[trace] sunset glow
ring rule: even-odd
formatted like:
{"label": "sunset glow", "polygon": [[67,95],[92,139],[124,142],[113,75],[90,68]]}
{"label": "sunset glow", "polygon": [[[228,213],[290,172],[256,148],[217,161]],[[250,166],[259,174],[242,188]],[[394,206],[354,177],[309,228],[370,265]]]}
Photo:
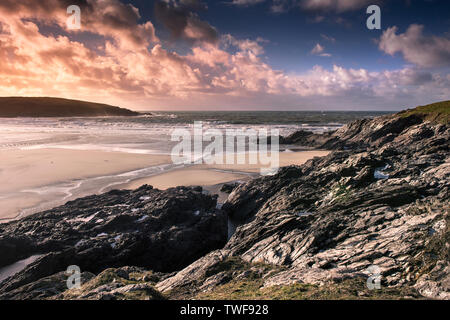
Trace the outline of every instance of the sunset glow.
{"label": "sunset glow", "polygon": [[[401,13],[385,10],[382,31],[370,31],[365,29],[367,1],[303,1],[297,7],[282,6],[283,1],[242,1],[216,2],[186,1],[54,0],[1,0],[0,8],[0,96],[52,96],[108,103],[134,109],[275,109],[352,109],[390,110],[444,99],[450,97],[450,40],[444,30],[424,24],[424,19],[413,18],[417,6],[409,10],[407,4]],[[258,37],[254,32],[232,32],[232,12],[250,17],[263,28],[274,17],[274,31],[269,35],[263,29]],[[68,30],[66,9],[71,3],[81,7],[81,30]],[[284,29],[280,22],[284,15],[296,19],[310,28]],[[214,10],[222,9],[231,29],[215,26]],[[348,25],[336,22],[340,16],[350,21]],[[370,63],[363,57],[368,51],[374,58]],[[353,53],[343,49],[348,45],[353,44]],[[359,18],[355,21],[348,18],[354,15]],[[278,47],[278,54],[272,53]]]}

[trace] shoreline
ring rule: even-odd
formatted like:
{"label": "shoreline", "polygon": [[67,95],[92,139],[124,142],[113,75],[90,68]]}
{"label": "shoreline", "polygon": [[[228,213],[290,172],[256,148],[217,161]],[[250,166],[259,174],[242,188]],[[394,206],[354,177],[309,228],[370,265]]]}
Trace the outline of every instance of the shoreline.
{"label": "shoreline", "polygon": [[90,194],[94,194],[108,183],[123,174],[128,174],[151,167],[155,167],[169,163],[170,157],[166,155],[132,154],[120,152],[115,152],[59,149],[55,148],[12,150],[4,153],[0,160],[0,179],[3,183],[0,187],[0,204],[2,208],[0,214],[0,223],[10,221],[34,213],[41,209],[50,209],[49,204],[56,204],[53,207],[63,204],[75,197],[85,196]]}
{"label": "shoreline", "polygon": [[[343,150],[307,161],[315,155],[325,155],[326,151],[293,154],[288,151],[281,154],[280,164],[305,164],[280,168],[279,174],[251,180],[234,190],[231,196],[224,194],[226,205],[221,208],[212,194],[220,194],[218,184],[205,188],[173,188],[161,191],[150,186],[86,197],[38,216],[1,225],[2,235],[0,262],[0,299],[5,300],[105,300],[245,300],[315,300],[319,299],[388,300],[448,300],[449,265],[447,251],[449,235],[448,184],[448,142],[450,135],[448,126],[412,116],[405,118],[401,116],[382,117],[347,127],[314,143],[328,146],[333,150]],[[202,165],[192,166],[167,172],[158,172],[144,178],[179,185],[200,182],[211,182],[210,177],[227,179],[236,178],[233,174],[259,175],[254,167],[235,168]],[[65,286],[67,265],[74,263],[83,267],[82,286],[74,291]],[[305,136],[295,134],[301,144]],[[134,179],[136,186],[146,181]],[[376,282],[383,284],[373,291]],[[389,135],[378,134],[391,131]]]}
{"label": "shoreline", "polygon": [[[0,188],[0,204],[2,208],[0,215],[0,223],[5,223],[62,205],[71,200],[95,194],[100,194],[115,189],[135,189],[146,184],[162,190],[178,186],[201,186],[207,189],[215,190],[225,183],[240,181],[247,181],[259,175],[260,165],[217,165],[197,164],[181,166],[172,163],[169,155],[147,154],[137,154],[92,150],[81,150],[50,148],[46,149],[12,150],[0,159],[0,179],[5,182]],[[280,152],[280,167],[290,165],[300,165],[313,157],[326,155],[330,151],[309,151]]]}

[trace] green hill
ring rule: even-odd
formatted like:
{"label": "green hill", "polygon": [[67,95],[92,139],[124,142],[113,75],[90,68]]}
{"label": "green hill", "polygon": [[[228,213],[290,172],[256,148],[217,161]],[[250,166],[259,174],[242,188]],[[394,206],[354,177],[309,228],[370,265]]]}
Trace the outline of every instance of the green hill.
{"label": "green hill", "polygon": [[423,106],[419,106],[413,109],[409,109],[401,112],[398,114],[402,117],[406,117],[412,115],[417,115],[421,116],[426,120],[448,124],[450,119],[450,100],[448,101],[444,101],[431,104]]}
{"label": "green hill", "polygon": [[104,104],[58,98],[40,97],[0,97],[0,117],[84,117],[107,116],[135,116],[139,113],[130,110]]}

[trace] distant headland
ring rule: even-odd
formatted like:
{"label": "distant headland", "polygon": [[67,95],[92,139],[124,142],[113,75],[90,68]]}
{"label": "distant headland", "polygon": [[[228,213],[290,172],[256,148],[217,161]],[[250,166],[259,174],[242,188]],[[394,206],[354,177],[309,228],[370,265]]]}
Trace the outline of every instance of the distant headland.
{"label": "distant headland", "polygon": [[84,117],[107,116],[136,116],[140,114],[138,113],[127,109],[99,103],[95,103],[84,101],[57,98],[43,97],[0,97],[0,117]]}

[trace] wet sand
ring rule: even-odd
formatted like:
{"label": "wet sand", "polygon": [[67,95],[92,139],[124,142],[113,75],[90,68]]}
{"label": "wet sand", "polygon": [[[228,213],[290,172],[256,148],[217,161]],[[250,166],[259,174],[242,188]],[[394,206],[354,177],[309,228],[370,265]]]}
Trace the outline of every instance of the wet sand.
{"label": "wet sand", "polygon": [[[146,184],[151,185],[157,188],[162,189],[179,186],[191,186],[196,185],[207,186],[211,186],[239,180],[247,180],[258,175],[260,172],[261,167],[268,167],[258,164],[199,164],[154,176],[136,180],[121,186],[127,189],[134,189]],[[300,151],[298,152],[280,152],[279,157],[280,167],[291,165],[300,165],[313,158],[327,155],[330,151]]]}
{"label": "wet sand", "polygon": [[[1,151],[0,164],[0,220],[15,218],[21,210],[35,207],[41,203],[47,201],[45,194],[35,193],[32,189],[70,181],[122,173],[143,168],[169,163],[171,157],[164,155],[134,154],[117,152],[74,150],[50,148],[50,149],[16,150]],[[62,199],[65,195],[60,193]]]}
{"label": "wet sand", "polygon": [[[279,167],[282,167],[292,165],[300,165],[315,157],[320,157],[325,156],[330,153],[328,151],[312,150],[314,151],[306,151],[284,152],[279,152]],[[213,165],[203,164],[196,166],[202,169],[211,169],[228,170],[245,172],[252,173],[260,173],[261,168],[268,168],[271,166],[258,163],[256,164],[211,164]],[[244,162],[249,162],[247,157]]]}
{"label": "wet sand", "polygon": [[[0,162],[0,222],[38,212],[64,203],[75,198],[112,189],[134,189],[144,184],[148,184],[160,189],[166,189],[171,187],[200,185],[206,187],[217,187],[224,183],[241,180],[247,180],[259,175],[261,167],[268,167],[258,164],[215,164],[211,165],[205,164],[192,165],[155,174],[146,177],[133,180],[124,178],[129,182],[114,183],[110,186],[105,186],[103,180],[94,183],[78,186],[77,194],[71,194],[65,191],[61,186],[54,187],[58,184],[72,184],[85,181],[84,179],[118,175],[145,168],[173,164],[169,155],[131,154],[131,153],[49,148],[47,149],[15,150],[2,151]],[[316,156],[325,156],[329,151],[299,151],[297,152],[280,152],[279,157],[280,167],[294,164],[299,165]]]}
{"label": "wet sand", "polygon": [[207,168],[184,168],[171,171],[158,175],[146,178],[136,180],[122,186],[124,189],[134,189],[146,184],[151,185],[156,188],[163,190],[173,187],[180,186],[206,186],[215,185],[238,180],[248,179],[249,175],[232,172],[223,172]]}
{"label": "wet sand", "polygon": [[169,156],[161,155],[134,154],[118,152],[93,151],[61,149],[51,148],[53,149],[15,150],[2,151],[0,159],[0,196],[2,194],[45,185],[49,185],[53,183],[75,179],[81,179],[98,176],[109,175],[167,163],[171,161]]}

